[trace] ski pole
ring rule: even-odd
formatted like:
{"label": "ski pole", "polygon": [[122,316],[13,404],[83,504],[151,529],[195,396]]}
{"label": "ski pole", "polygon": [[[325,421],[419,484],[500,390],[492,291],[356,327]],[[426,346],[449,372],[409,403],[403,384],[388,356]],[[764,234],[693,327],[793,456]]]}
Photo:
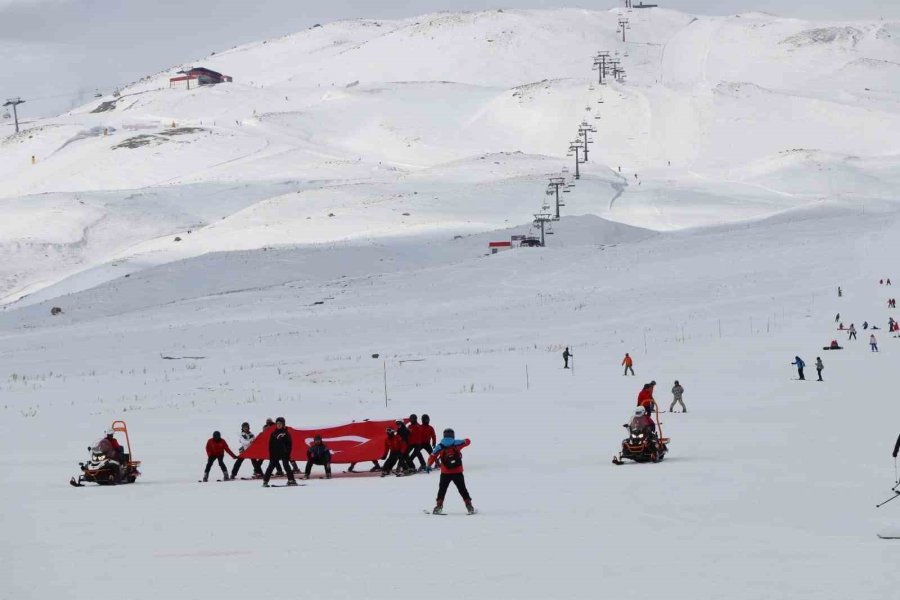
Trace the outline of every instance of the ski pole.
{"label": "ski pole", "polygon": [[[895,483],[899,485],[900,485],[900,478],[898,478],[897,458],[895,455],[894,460],[895,479]],[[896,489],[896,484],[895,486]]]}
{"label": "ski pole", "polygon": [[900,491],[898,491],[894,490],[894,496],[885,501],[881,503],[876,505],[876,508],[879,508],[884,505],[900,496]]}

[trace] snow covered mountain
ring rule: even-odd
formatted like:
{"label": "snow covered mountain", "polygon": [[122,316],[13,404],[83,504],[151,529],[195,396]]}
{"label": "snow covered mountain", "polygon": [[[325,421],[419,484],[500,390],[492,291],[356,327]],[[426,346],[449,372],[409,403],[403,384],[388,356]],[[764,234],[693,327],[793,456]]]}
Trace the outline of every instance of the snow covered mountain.
{"label": "snow covered mountain", "polygon": [[[396,21],[346,21],[228,50],[192,62],[232,76],[235,82],[187,90],[168,88],[173,68],[71,113],[38,122],[0,142],[0,196],[7,219],[0,227],[0,295],[7,303],[88,270],[116,263],[119,274],[205,252],[439,232],[443,235],[487,231],[527,223],[543,202],[543,179],[572,164],[565,154],[582,118],[597,128],[582,184],[569,195],[566,215],[590,214],[660,231],[764,216],[815,201],[891,198],[897,182],[900,74],[900,24],[891,22],[811,23],[753,13],[724,18],[694,17],[666,9],[628,11],[502,10],[466,14],[437,14]],[[592,57],[599,49],[620,53],[627,82],[593,85]],[[615,29],[622,15],[631,19],[624,45]]]}
{"label": "snow covered mountain", "polygon": [[[137,600],[275,595],[393,600],[436,592],[480,600],[652,596],[696,600],[889,599],[898,587],[892,568],[900,548],[874,535],[897,529],[896,502],[881,509],[896,475],[890,456],[900,409],[891,399],[899,340],[886,331],[895,281],[900,245],[897,22],[810,23],[756,14],[711,19],[656,9],[627,11],[504,11],[337,23],[197,59],[0,141],[0,364],[0,436],[8,448],[0,462],[3,586],[0,599],[95,598],[101,588]],[[438,431],[447,425],[474,442],[465,452],[466,475],[479,515],[465,519],[451,490],[444,519],[421,514],[434,503],[436,476],[312,480],[297,490],[262,490],[256,481],[201,484],[205,440],[216,430],[235,448],[239,424],[284,415],[290,425],[313,428],[364,419],[391,419],[429,412]],[[688,413],[661,415],[671,452],[662,464],[612,466],[641,384],[654,378],[660,408],[668,408],[673,380],[683,383]],[[595,125],[594,144],[545,248],[523,248],[486,256],[489,242],[528,232],[533,214],[543,209],[547,179],[575,166],[566,151],[582,118]],[[126,419],[143,474],[135,486],[71,488],[67,485],[86,449],[114,419]],[[234,82],[196,89],[168,89],[168,78],[182,67],[202,65],[234,77]],[[620,53],[627,80],[598,86],[591,58],[602,49]],[[795,380],[794,356],[811,365],[819,354],[825,361],[824,382]],[[620,362],[630,352],[637,376],[622,376]],[[626,45],[615,31],[619,17],[630,18]],[[848,340],[838,324],[855,323],[861,339]],[[575,367],[564,371],[560,354],[569,346]],[[844,350],[821,350],[834,338]],[[865,343],[874,331],[880,352]]]}

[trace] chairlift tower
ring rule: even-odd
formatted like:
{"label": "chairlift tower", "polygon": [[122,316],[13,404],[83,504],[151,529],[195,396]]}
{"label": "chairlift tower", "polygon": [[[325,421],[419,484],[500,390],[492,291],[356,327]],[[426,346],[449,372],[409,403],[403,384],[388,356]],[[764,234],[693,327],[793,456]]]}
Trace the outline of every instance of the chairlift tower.
{"label": "chairlift tower", "polygon": [[569,152],[568,156],[575,156],[575,179],[580,179],[580,169],[579,167],[584,161],[581,154],[584,149],[582,140],[579,138],[570,142]]}
{"label": "chairlift tower", "polygon": [[598,82],[600,85],[604,85],[604,78],[608,72],[608,64],[610,60],[610,55],[609,51],[601,51],[594,57],[593,61],[592,70],[598,70]]}
{"label": "chairlift tower", "polygon": [[629,19],[620,17],[618,20],[618,28],[617,33],[621,31],[622,37],[622,42],[625,43],[626,41],[626,29],[631,29],[629,22]]}
{"label": "chairlift tower", "polygon": [[540,228],[541,234],[541,247],[545,246],[545,226],[553,220],[553,216],[548,213],[538,213],[534,215],[534,220],[533,225]]}
{"label": "chairlift tower", "polygon": [[15,133],[19,133],[19,127],[17,113],[17,106],[25,102],[19,98],[13,98],[7,100],[3,107],[12,106],[14,118],[15,126]]}
{"label": "chairlift tower", "polygon": [[578,130],[579,136],[582,136],[583,140],[583,146],[584,162],[587,162],[589,156],[588,147],[589,143],[594,143],[594,140],[589,138],[589,134],[598,131],[593,126],[588,124],[587,121],[582,121]]}
{"label": "chairlift tower", "polygon": [[550,177],[546,194],[549,195],[555,195],[555,220],[560,220],[560,207],[565,205],[560,198],[560,190],[566,186],[566,181],[564,177]]}

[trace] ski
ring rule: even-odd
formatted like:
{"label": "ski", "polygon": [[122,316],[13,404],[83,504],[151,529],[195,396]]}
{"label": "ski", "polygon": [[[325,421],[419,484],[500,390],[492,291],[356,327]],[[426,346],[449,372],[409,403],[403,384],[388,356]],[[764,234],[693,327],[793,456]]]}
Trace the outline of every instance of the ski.
{"label": "ski", "polygon": [[624,463],[622,460],[615,456],[614,456],[612,460],[612,463],[616,465],[623,465]]}
{"label": "ski", "polygon": [[291,486],[293,485],[283,484],[270,484],[269,487],[272,488],[276,488],[297,487],[302,487],[306,485],[307,484],[302,483],[298,483],[298,484]]}
{"label": "ski", "polygon": [[428,515],[437,516],[448,516],[448,514],[443,512],[434,513],[432,510],[424,509],[423,508],[423,512]]}
{"label": "ski", "polygon": [[877,534],[877,537],[881,539],[890,540],[895,540],[900,539],[900,534],[896,535],[889,535]]}

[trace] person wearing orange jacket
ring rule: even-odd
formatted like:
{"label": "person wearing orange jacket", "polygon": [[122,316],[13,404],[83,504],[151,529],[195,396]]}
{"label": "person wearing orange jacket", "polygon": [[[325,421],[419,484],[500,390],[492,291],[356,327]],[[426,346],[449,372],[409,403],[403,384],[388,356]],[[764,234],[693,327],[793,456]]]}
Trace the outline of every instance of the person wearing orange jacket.
{"label": "person wearing orange jacket", "polygon": [[475,514],[475,509],[470,495],[467,489],[464,476],[461,450],[471,444],[470,439],[459,440],[455,438],[455,431],[449,428],[444,430],[441,442],[437,444],[429,458],[426,470],[430,471],[432,465],[439,460],[441,473],[435,507],[431,513],[436,514],[443,514],[443,505],[446,493],[451,482],[455,485],[465,504],[468,514]]}
{"label": "person wearing orange jacket", "polygon": [[632,357],[630,357],[629,353],[626,353],[621,364],[624,365],[624,370],[623,375],[627,375],[630,369],[632,377],[635,375],[633,368],[633,361]]}
{"label": "person wearing orange jacket", "polygon": [[214,431],[211,438],[206,442],[206,451],[208,458],[202,481],[207,482],[211,468],[214,462],[218,462],[223,474],[223,479],[228,482],[229,478],[228,472],[223,459],[226,452],[234,459],[238,458],[231,450],[226,441],[222,439],[219,431]]}

